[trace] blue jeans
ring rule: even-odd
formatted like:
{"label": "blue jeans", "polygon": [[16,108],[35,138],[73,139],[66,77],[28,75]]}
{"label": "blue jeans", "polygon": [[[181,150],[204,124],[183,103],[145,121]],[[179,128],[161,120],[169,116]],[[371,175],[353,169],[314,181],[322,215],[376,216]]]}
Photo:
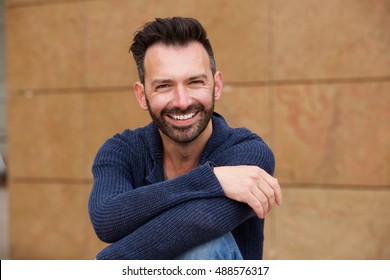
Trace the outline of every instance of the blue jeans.
{"label": "blue jeans", "polygon": [[231,232],[230,232],[220,237],[205,243],[187,251],[181,254],[174,259],[178,260],[243,260],[241,253]]}

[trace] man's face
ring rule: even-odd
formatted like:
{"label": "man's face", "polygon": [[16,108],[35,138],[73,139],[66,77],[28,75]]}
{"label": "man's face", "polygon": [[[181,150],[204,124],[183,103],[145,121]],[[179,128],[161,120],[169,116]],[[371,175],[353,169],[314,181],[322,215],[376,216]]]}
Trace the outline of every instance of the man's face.
{"label": "man's face", "polygon": [[[219,97],[222,85],[222,78],[218,72],[213,78],[210,66],[209,58],[206,51],[201,44],[194,42],[185,47],[169,46],[158,44],[151,46],[146,52],[144,64],[145,73],[144,92],[146,105],[152,118],[162,133],[178,143],[188,143],[198,138],[207,127],[211,128],[210,120],[213,112],[215,99]],[[217,77],[217,82],[213,79]]]}

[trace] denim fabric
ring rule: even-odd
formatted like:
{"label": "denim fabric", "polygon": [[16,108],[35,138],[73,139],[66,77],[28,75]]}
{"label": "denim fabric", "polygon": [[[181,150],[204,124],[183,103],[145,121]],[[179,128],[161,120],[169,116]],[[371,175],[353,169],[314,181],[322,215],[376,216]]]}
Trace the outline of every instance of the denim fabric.
{"label": "denim fabric", "polygon": [[189,250],[183,253],[174,259],[179,260],[241,260],[243,259],[240,251],[232,234],[230,232],[220,237],[205,243],[199,246]]}

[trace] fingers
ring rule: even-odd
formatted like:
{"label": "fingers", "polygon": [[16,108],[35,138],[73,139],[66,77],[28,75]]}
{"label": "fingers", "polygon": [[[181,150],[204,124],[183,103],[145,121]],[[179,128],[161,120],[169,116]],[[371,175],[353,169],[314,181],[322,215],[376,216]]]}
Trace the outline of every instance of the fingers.
{"label": "fingers", "polygon": [[227,167],[218,167],[214,168],[214,172],[219,181],[226,196],[231,199],[241,202],[247,203],[255,212],[259,218],[263,218],[273,207],[275,203],[281,206],[282,202],[282,194],[280,186],[276,178],[275,178],[259,167],[253,166],[231,166]]}
{"label": "fingers", "polygon": [[257,198],[257,197],[253,195],[251,196],[250,196],[246,202],[254,211],[259,218],[264,218],[266,213],[266,212],[263,207],[263,206]]}
{"label": "fingers", "polygon": [[266,172],[260,168],[260,174],[256,181],[251,190],[251,195],[248,199],[247,203],[255,212],[259,218],[264,218],[265,214],[267,214],[272,209],[275,201],[278,205],[282,205],[282,194],[280,186],[277,179],[273,177]]}
{"label": "fingers", "polygon": [[273,190],[274,202],[275,200],[278,205],[282,205],[282,193],[281,188],[279,184],[278,179],[270,175],[265,171],[261,169],[262,175],[262,177]]}
{"label": "fingers", "polygon": [[269,199],[268,201],[268,199],[261,190],[256,187],[252,190],[252,191],[248,201],[247,204],[255,211],[256,215],[260,218],[264,218],[267,212],[268,213],[270,209]]}

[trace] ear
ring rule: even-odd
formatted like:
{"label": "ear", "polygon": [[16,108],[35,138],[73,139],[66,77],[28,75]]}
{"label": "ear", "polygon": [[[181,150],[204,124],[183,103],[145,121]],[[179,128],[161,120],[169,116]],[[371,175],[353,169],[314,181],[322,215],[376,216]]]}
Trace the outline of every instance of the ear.
{"label": "ear", "polygon": [[137,100],[138,103],[142,109],[147,110],[148,110],[145,93],[144,86],[142,83],[138,82],[137,81],[134,85],[134,90],[135,96]]}
{"label": "ear", "polygon": [[214,76],[214,88],[215,86],[214,92],[215,100],[219,100],[222,93],[223,85],[223,77],[221,72],[217,71]]}

